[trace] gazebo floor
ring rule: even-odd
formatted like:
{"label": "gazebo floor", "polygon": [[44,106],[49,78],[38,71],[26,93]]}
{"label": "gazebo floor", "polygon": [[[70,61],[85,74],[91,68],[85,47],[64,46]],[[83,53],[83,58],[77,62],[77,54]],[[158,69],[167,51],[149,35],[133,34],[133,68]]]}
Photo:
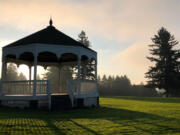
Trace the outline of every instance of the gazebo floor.
{"label": "gazebo floor", "polygon": [[62,95],[68,95],[68,93],[55,93],[51,94],[51,96]]}
{"label": "gazebo floor", "polygon": [[[7,95],[2,95],[5,96],[34,96],[31,94],[5,94]],[[68,95],[68,93],[55,93],[51,94],[51,96],[60,95]],[[47,96],[47,94],[36,94],[36,96]]]}
{"label": "gazebo floor", "polygon": [[[33,95],[29,94],[8,94],[6,95],[0,96],[0,100],[44,100],[48,99],[48,95],[46,94],[37,94],[34,98]],[[52,95],[51,93],[51,98],[61,96],[68,96],[68,93],[53,93]]]}

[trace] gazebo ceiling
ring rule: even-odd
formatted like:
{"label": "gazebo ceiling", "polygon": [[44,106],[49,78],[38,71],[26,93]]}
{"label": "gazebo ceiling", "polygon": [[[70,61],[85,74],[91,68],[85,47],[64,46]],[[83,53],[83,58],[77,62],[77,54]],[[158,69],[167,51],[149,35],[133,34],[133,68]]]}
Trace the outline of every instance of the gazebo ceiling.
{"label": "gazebo ceiling", "polygon": [[70,37],[58,30],[53,26],[52,25],[52,20],[50,20],[50,25],[44,29],[43,29],[28,36],[23,38],[8,45],[3,48],[18,46],[22,46],[35,43],[48,44],[62,45],[71,46],[81,46],[87,48],[84,45]]}

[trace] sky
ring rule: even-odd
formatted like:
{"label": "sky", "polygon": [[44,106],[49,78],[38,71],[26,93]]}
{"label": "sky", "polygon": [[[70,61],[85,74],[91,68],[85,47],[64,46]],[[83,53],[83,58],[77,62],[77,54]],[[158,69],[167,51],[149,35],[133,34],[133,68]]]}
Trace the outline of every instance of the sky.
{"label": "sky", "polygon": [[[10,43],[42,29],[48,26],[50,17],[52,16],[54,26],[61,31],[75,39],[77,39],[79,33],[83,30],[85,31],[93,47],[90,47],[98,52],[98,74],[102,76],[103,74],[116,76],[127,75],[133,84],[138,84],[147,80],[144,77],[151,63],[147,60],[146,56],[149,56],[148,45],[152,44],[151,39],[161,27],[165,27],[169,32],[175,36],[176,40],[180,41],[180,0],[28,0],[0,0],[0,46],[2,47]],[[19,71],[23,71],[27,72],[27,67],[20,66]]]}

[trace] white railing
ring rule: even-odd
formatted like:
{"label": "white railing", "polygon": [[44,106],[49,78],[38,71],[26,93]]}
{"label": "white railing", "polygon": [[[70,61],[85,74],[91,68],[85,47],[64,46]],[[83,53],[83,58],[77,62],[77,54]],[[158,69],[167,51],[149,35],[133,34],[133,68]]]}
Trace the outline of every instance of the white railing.
{"label": "white railing", "polygon": [[[33,89],[34,81],[30,81],[24,80],[22,81],[3,81],[2,84],[2,94],[5,95],[25,95],[32,96],[33,94]],[[36,83],[36,95],[39,95],[48,94],[48,81],[46,80],[37,80]]]}
{"label": "white railing", "polygon": [[98,94],[97,87],[97,82],[93,80],[82,80],[80,86],[80,94],[83,95],[91,95]]}
{"label": "white railing", "polygon": [[48,107],[50,111],[51,108],[51,97],[52,91],[51,89],[49,80],[36,80],[36,91],[35,95],[33,95],[34,82],[33,80],[31,81],[24,80],[22,81],[2,81],[0,85],[1,85],[1,96],[31,96],[33,100],[34,98],[34,96],[41,96],[43,95],[44,97],[44,95],[48,97]]}
{"label": "white railing", "polygon": [[41,94],[47,95],[48,93],[48,89],[49,81],[47,80],[37,80],[36,85],[36,95],[43,95]]}
{"label": "white railing", "polygon": [[[70,80],[68,83],[68,89],[69,87],[68,93],[71,99],[71,101],[73,101],[75,96],[81,96],[85,97],[92,96],[96,96],[100,95],[98,93],[97,86],[97,82],[92,80],[81,80],[79,84],[78,81],[79,80]],[[77,89],[80,88],[79,90]]]}
{"label": "white railing", "polygon": [[76,94],[77,96],[78,88],[78,83],[77,82],[79,81],[75,80],[69,80],[68,83],[68,93],[72,103],[72,106],[74,106],[74,98]]}
{"label": "white railing", "polygon": [[2,84],[2,94],[5,95],[32,95],[33,93],[33,81],[3,81]]}

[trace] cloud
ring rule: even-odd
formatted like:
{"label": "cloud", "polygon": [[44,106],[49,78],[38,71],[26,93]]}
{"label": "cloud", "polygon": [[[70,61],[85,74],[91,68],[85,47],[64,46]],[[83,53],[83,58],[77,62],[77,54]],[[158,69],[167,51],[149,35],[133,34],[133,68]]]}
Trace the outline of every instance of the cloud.
{"label": "cloud", "polygon": [[144,42],[142,43],[137,43],[132,45],[128,48],[114,56],[110,59],[110,61],[112,65],[116,65],[113,69],[114,73],[124,74],[128,74],[126,75],[133,80],[133,83],[139,83],[146,80],[144,78],[146,72],[148,71],[148,67],[153,64],[151,63],[150,63],[146,57],[147,56],[149,55],[148,48],[148,43]]}
{"label": "cloud", "polygon": [[0,9],[1,13],[0,17],[3,18],[0,22],[17,27],[20,29],[30,30],[39,28],[47,25],[50,15],[53,15],[55,25],[62,27],[74,27],[82,29],[88,29],[91,33],[95,33],[105,37],[105,38],[109,39],[125,41],[134,41],[139,40],[143,37],[143,38],[148,37],[149,33],[152,34],[153,29],[155,30],[162,25],[167,25],[173,21],[177,16],[173,14],[180,11],[179,7],[169,3],[180,3],[177,1],[170,2],[158,1],[154,0],[150,1],[139,0],[135,1],[126,0],[110,0],[102,0],[98,1],[92,0],[93,1],[88,0],[85,2],[75,2],[72,0],[51,0],[53,1],[45,0],[39,0],[37,1],[33,0],[29,1],[23,0],[8,0],[6,1],[0,1]]}

